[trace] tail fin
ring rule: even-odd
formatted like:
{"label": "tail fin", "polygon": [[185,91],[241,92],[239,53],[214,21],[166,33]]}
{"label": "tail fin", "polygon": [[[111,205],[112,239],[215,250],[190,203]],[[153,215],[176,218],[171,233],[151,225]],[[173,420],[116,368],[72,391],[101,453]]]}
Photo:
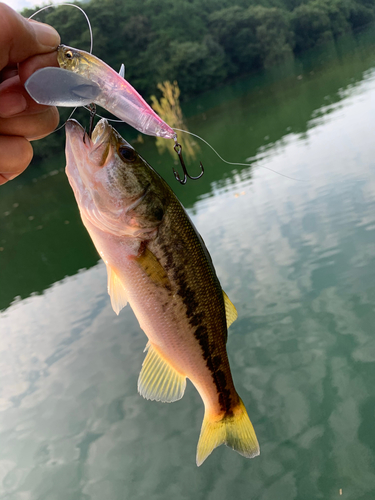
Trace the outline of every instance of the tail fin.
{"label": "tail fin", "polygon": [[203,421],[197,449],[197,453],[196,462],[199,467],[217,446],[225,444],[233,449],[245,457],[252,458],[260,454],[260,450],[256,435],[252,424],[249,418],[245,407],[241,399],[238,405],[234,410],[233,414],[224,416],[221,420],[217,420],[206,412]]}

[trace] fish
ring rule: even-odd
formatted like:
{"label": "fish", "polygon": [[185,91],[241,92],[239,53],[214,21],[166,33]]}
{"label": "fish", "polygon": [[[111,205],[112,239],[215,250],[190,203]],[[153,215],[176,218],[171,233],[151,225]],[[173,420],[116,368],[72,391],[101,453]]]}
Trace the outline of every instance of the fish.
{"label": "fish", "polygon": [[66,172],[77,202],[83,223],[106,266],[108,277],[108,291],[113,309],[118,314],[125,305],[129,303],[148,339],[145,356],[138,380],[138,391],[146,399],[172,403],[182,398],[189,378],[203,400],[205,411],[197,448],[196,462],[199,467],[216,447],[224,443],[248,459],[259,455],[260,449],[255,432],[244,405],[234,386],[226,349],[229,325],[237,318],[237,311],[221,287],[209,253],[201,237],[181,203],[166,182],[106,120],[102,119],[98,122],[90,138],[76,120],[66,122]]}
{"label": "fish", "polygon": [[142,133],[153,136],[176,140],[176,132],[167,123],[162,120],[134,88],[123,78],[124,70],[122,65],[119,74],[103,61],[97,57],[85,51],[61,44],[57,50],[57,57],[60,68],[74,73],[86,79],[87,83],[86,89],[99,88],[100,92],[92,101],[110,112]]}

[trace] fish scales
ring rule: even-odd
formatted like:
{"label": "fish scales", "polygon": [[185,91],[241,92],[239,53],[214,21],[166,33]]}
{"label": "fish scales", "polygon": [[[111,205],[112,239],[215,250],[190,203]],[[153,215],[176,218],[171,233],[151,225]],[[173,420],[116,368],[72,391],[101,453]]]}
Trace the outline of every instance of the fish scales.
{"label": "fish scales", "polygon": [[259,446],[252,426],[242,401],[235,390],[226,351],[227,327],[237,316],[235,309],[221,288],[210,256],[200,236],[183,207],[167,184],[105,120],[100,121],[94,131],[91,139],[85,135],[81,126],[73,120],[67,123],[67,174],[77,200],[83,222],[107,267],[108,275],[108,289],[113,307],[117,314],[128,301],[149,341],[146,347],[147,352],[138,381],[139,392],[148,399],[170,402],[180,399],[183,395],[188,377],[201,395],[206,408],[197,451],[197,465],[201,464],[216,447],[224,443],[248,458],[259,454]]}
{"label": "fish scales", "polygon": [[[221,411],[230,412],[232,398],[236,398],[225,346],[227,335],[224,301],[220,284],[212,264],[211,259],[207,259],[207,252],[201,244],[201,240],[187,214],[174,196],[169,203],[162,223],[159,227],[158,235],[149,245],[151,249],[167,272],[180,300],[182,312],[185,318],[185,330],[194,336],[200,347],[202,356],[211,375],[217,390],[216,394]],[[187,376],[193,381],[194,373],[186,372]]]}

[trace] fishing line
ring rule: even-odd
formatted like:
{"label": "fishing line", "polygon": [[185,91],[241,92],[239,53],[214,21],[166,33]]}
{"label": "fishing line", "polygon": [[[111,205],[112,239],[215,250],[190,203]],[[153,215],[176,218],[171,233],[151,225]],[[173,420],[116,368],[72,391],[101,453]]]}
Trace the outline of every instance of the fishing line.
{"label": "fishing line", "polygon": [[[104,117],[101,115],[97,113],[95,113],[95,117],[96,116],[100,118],[105,119],[108,121],[120,123],[126,123],[125,121],[118,119],[113,119]],[[88,111],[90,111],[90,109],[85,105],[81,106]]]}
{"label": "fishing line", "polygon": [[66,124],[68,120],[70,120],[73,115],[77,109],[77,107],[75,107],[65,122],[59,127],[52,132],[53,133],[54,133],[60,130],[65,127]]}
{"label": "fishing line", "polygon": [[83,9],[77,5],[76,4],[66,3],[62,3],[58,5],[53,5],[53,4],[46,6],[40,9],[29,17],[28,20],[32,19],[34,17],[41,12],[47,9],[52,8],[56,8],[60,6],[69,6],[74,7],[81,11],[85,17],[86,20],[88,25],[90,36],[90,49],[89,53],[92,54],[93,46],[93,34],[91,24],[89,19],[87,15]]}
{"label": "fishing line", "polygon": [[[250,163],[230,162],[224,159],[215,149],[215,148],[204,139],[198,135],[186,130],[176,128],[172,127],[175,131],[183,132],[195,137],[200,140],[208,146],[209,146],[214,153],[218,156],[220,160],[229,165],[238,166],[252,166],[252,164]],[[260,168],[266,169],[276,174],[295,181],[302,182],[306,182],[306,179],[300,179],[289,176],[273,169],[262,165],[259,165]],[[97,113],[96,114],[99,118],[103,118],[110,122],[125,123],[123,120],[107,118]],[[87,110],[90,111],[86,106],[82,106]]]}
{"label": "fishing line", "polygon": [[[186,133],[195,137],[199,139],[212,149],[212,151],[225,163],[230,165],[239,166],[250,166],[253,164],[249,163],[246,163],[230,162],[221,157],[221,155],[213,148],[214,147],[201,137],[189,131],[184,130],[172,127],[173,129],[177,131]],[[301,182],[305,182],[304,181],[303,179],[298,179],[279,172],[269,167],[263,166],[264,165],[259,165],[260,167],[287,178],[293,180]]]}

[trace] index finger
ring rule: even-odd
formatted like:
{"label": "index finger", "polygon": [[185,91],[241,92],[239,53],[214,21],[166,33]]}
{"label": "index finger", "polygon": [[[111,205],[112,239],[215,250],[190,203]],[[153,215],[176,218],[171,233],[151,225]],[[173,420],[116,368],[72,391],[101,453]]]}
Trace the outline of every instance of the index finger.
{"label": "index finger", "polygon": [[55,50],[60,43],[60,38],[57,32],[51,26],[41,23],[27,20],[8,6],[0,2],[0,70],[9,65],[13,65],[23,61],[29,57],[38,54],[47,53]]}

